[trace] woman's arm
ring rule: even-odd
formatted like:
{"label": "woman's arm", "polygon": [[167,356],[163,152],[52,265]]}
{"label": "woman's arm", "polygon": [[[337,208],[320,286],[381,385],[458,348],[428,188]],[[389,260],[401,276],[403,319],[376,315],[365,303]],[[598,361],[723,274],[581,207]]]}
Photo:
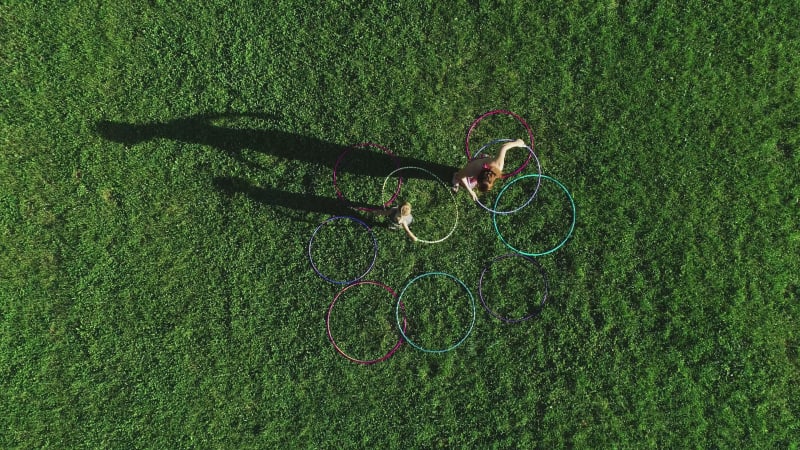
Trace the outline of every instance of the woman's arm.
{"label": "woman's arm", "polygon": [[477,200],[477,196],[473,189],[469,179],[477,177],[481,172],[485,164],[493,162],[487,157],[485,157],[470,161],[462,170],[454,174],[459,184],[465,188],[475,202]]}
{"label": "woman's arm", "polygon": [[469,182],[469,177],[462,177],[459,181],[465,188],[469,193],[474,201],[478,200],[477,196]]}

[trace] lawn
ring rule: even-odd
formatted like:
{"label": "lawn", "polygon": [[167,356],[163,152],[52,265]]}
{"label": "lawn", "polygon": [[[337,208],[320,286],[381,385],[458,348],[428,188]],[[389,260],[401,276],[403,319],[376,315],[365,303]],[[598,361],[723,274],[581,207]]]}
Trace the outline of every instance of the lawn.
{"label": "lawn", "polygon": [[[26,2],[13,0],[0,3],[0,419],[1,448],[800,448],[800,7],[793,1],[585,2],[464,1],[332,2]],[[478,284],[485,265],[510,251],[497,235],[491,214],[474,204],[466,193],[448,194],[449,175],[466,162],[465,138],[472,120],[495,108],[515,112],[530,125],[542,174],[563,183],[575,202],[575,229],[563,247],[530,261],[516,257],[496,260],[483,279],[483,293],[496,314],[533,319],[507,324],[483,308]],[[570,210],[560,186],[543,177],[535,200],[515,214],[497,217],[497,230],[516,249],[539,254],[559,243],[569,229]],[[414,243],[365,209],[379,207],[396,188],[395,166],[421,167],[405,171],[398,198],[414,204],[414,232],[436,244]],[[485,118],[471,137],[472,150],[495,138],[526,138],[525,127],[508,115]],[[380,364],[360,365],[338,354],[327,333],[353,358],[378,359],[401,339],[397,322],[420,348],[445,349],[472,330],[452,352],[426,353],[406,343]],[[312,253],[320,271],[345,282],[371,264],[366,283],[345,289],[316,275],[309,260],[308,242],[323,220],[351,215],[369,226],[342,219],[318,229]],[[497,205],[525,203],[537,176],[511,185]],[[506,180],[483,198],[491,208]]]}

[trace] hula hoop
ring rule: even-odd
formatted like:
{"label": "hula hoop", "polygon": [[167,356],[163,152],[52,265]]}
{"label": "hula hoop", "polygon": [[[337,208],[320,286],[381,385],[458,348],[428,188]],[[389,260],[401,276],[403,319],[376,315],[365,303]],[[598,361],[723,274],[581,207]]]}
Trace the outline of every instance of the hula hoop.
{"label": "hula hoop", "polygon": [[[472,160],[472,155],[470,151],[470,138],[473,131],[481,120],[487,117],[498,114],[503,114],[512,116],[525,128],[528,134],[531,148],[535,146],[534,136],[530,127],[522,117],[510,111],[501,109],[496,109],[483,114],[474,120],[468,129],[465,140],[465,152],[468,160]],[[515,176],[521,172],[528,164],[530,160],[530,154],[527,160],[519,167],[512,172],[501,177],[504,179]]]}
{"label": "hula hoop", "polygon": [[[507,323],[517,323],[528,320],[539,315],[546,301],[549,290],[549,282],[545,270],[537,260],[531,257],[515,253],[508,253],[503,255],[496,257],[486,264],[481,273],[479,281],[479,297],[481,302],[484,307],[491,315],[500,320]],[[537,266],[544,282],[544,292],[539,305],[539,310],[517,319],[512,319],[501,315],[492,310],[488,305],[483,294],[483,282],[485,274],[489,271],[491,267],[495,262],[512,257],[519,257],[524,259]]]}
{"label": "hula hoop", "polygon": [[[343,351],[337,344],[332,334],[330,324],[331,314],[335,304],[339,298],[344,292],[353,287],[366,284],[370,285],[374,285],[382,288],[389,292],[393,298],[397,298],[397,293],[388,286],[382,283],[374,281],[359,281],[345,287],[336,294],[329,307],[326,317],[326,328],[328,337],[335,350],[342,356],[351,361],[359,364],[368,365],[384,361],[391,357],[402,345],[403,341],[402,336],[398,341],[386,354],[376,359],[368,360],[361,360],[350,356]],[[407,321],[404,314],[403,322],[403,328],[407,330]],[[405,314],[405,310],[403,306],[403,308]]]}
{"label": "hula hoop", "polygon": [[506,241],[499,230],[497,222],[497,214],[493,214],[493,222],[496,233],[502,242],[510,249],[522,255],[534,257],[543,256],[554,252],[563,246],[571,236],[575,226],[576,220],[576,207],[572,196],[569,191],[562,183],[555,179],[545,175],[533,174],[518,177],[510,182],[503,187],[495,200],[495,210],[500,199],[505,191],[515,183],[521,180],[533,177],[537,177],[555,182],[566,194],[571,206],[572,212],[572,221],[569,229],[566,235],[562,241],[554,247],[544,252],[539,253],[531,252],[525,252],[515,248]]}
{"label": "hula hoop", "polygon": [[[389,156],[391,157],[394,162],[395,167],[399,167],[399,160],[397,157],[391,150],[384,146],[369,142],[354,144],[344,150],[339,156],[334,164],[333,173],[333,185],[337,198],[338,198],[349,206],[360,211],[371,212],[379,210],[381,208],[373,208],[357,206],[353,205],[350,201],[346,199],[338,184],[338,170],[341,163],[348,152],[352,149],[357,148],[374,147],[380,149]],[[384,208],[391,204],[397,197],[400,191],[402,180],[398,180],[397,187],[391,199],[386,203],[381,206]]]}
{"label": "hula hoop", "polygon": [[[331,283],[347,285],[357,281],[364,277],[373,267],[377,258],[378,246],[375,234],[367,224],[357,218],[349,216],[334,216],[323,221],[313,232],[308,245],[308,252],[309,260],[314,271],[322,278]],[[325,275],[319,270],[314,261],[312,255],[312,245],[318,231],[325,225],[334,220],[338,220],[341,219],[346,219],[354,222],[365,228],[370,234],[373,244],[373,257],[371,262],[365,271],[357,277],[350,280],[335,280]]]}
{"label": "hula hoop", "polygon": [[[452,350],[460,346],[470,334],[474,326],[476,315],[476,309],[474,297],[468,287],[459,279],[452,275],[441,272],[429,272],[417,276],[407,283],[399,295],[396,306],[396,320],[398,328],[404,340],[410,345],[418,350],[428,353],[444,353]],[[457,282],[466,291],[469,296],[472,313],[472,320],[469,328],[463,337],[453,345],[444,349],[426,349],[417,344],[410,339],[400,325],[400,310],[403,296],[407,289],[415,282],[422,278],[430,276],[438,276],[436,275],[444,276]],[[405,306],[403,308],[405,314]]]}
{"label": "hula hoop", "polygon": [[[449,233],[442,238],[435,240],[427,240],[419,238],[417,242],[428,244],[434,244],[442,242],[451,236],[457,227],[458,219],[458,207],[455,196],[450,188],[437,176],[431,172],[423,168],[411,166],[397,168],[389,174],[384,181],[382,189],[382,194],[385,192],[386,185],[388,181],[395,173],[408,169],[413,169],[422,171],[428,174],[438,181],[447,191],[453,200],[454,210],[454,221],[453,226]],[[396,193],[390,202],[395,200],[398,194]]]}
{"label": "hula hoop", "polygon": [[[497,211],[489,207],[480,201],[480,199],[475,202],[486,211],[496,214],[511,214],[516,212],[528,205],[535,197],[541,184],[541,178],[539,178],[536,186],[530,198],[523,204],[515,209],[508,211]],[[481,147],[476,154],[476,160],[484,149],[492,145],[503,142],[511,142],[511,139],[495,139]],[[538,174],[541,175],[541,163],[531,147],[525,145],[525,148],[530,152],[529,159],[531,155],[535,159],[537,166]]]}

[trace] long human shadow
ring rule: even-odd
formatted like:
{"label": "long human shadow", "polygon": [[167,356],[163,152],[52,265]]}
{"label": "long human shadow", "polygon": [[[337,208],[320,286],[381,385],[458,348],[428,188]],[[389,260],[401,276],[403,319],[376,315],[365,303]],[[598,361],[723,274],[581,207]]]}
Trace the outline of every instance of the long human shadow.
{"label": "long human shadow", "polygon": [[315,213],[341,215],[356,216],[372,226],[378,222],[374,214],[366,214],[353,208],[362,207],[377,210],[381,209],[380,205],[375,205],[363,203],[351,203],[347,206],[337,198],[325,197],[309,194],[292,193],[268,187],[256,186],[241,177],[214,177],[213,184],[220,191],[229,196],[241,193],[258,202],[273,206],[278,206],[295,210]]}
{"label": "long human shadow", "polygon": [[[242,154],[245,149],[291,160],[296,160],[329,167],[332,172],[340,155],[350,147],[315,138],[273,129],[236,128],[215,124],[215,120],[246,118],[275,122],[280,119],[275,115],[258,113],[218,113],[197,115],[161,122],[136,124],[103,120],[96,123],[96,132],[107,140],[131,146],[155,139],[168,139],[214,147],[234,158],[250,165],[258,165],[246,159]],[[374,177],[386,177],[393,167],[387,163],[396,163],[398,167],[410,166],[423,168],[447,182],[456,168],[399,154],[396,150],[390,148],[397,158],[396,162],[390,160],[383,151],[377,148],[351,149],[345,162],[339,165],[337,172]],[[403,171],[402,176],[408,178],[432,178],[423,171]]]}

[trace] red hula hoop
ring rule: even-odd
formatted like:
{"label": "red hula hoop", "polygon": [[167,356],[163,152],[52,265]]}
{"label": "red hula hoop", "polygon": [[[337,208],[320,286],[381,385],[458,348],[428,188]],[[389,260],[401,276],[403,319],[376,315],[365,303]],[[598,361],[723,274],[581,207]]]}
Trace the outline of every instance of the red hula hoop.
{"label": "red hula hoop", "polygon": [[[375,281],[359,281],[348,285],[338,292],[330,304],[326,317],[326,328],[328,337],[335,350],[343,357],[353,362],[364,365],[369,365],[384,361],[391,357],[402,345],[404,340],[401,336],[398,341],[388,353],[381,357],[371,360],[361,360],[347,355],[336,343],[332,335],[330,324],[331,313],[338,298],[347,290],[355,286],[366,284],[378,286],[384,289],[390,293],[394,299],[397,299],[397,293],[385,284]],[[404,333],[407,329],[407,321],[404,313],[403,320],[403,325]],[[404,310],[404,306],[401,302],[400,307]]]}
{"label": "red hula hoop", "polygon": [[361,207],[352,205],[350,201],[346,199],[338,185],[338,168],[344,158],[350,149],[358,148],[373,147],[380,149],[385,153],[391,157],[395,164],[395,168],[400,168],[399,159],[391,150],[384,146],[370,142],[365,142],[351,145],[342,152],[337,159],[334,165],[333,172],[333,185],[337,198],[349,206],[360,211],[369,212],[377,211],[387,207],[393,203],[399,195],[402,183],[402,179],[398,179],[397,187],[391,199],[383,204],[378,208]]}
{"label": "red hula hoop", "polygon": [[[492,115],[501,114],[509,115],[515,118],[527,131],[530,142],[530,147],[532,151],[535,145],[534,138],[531,127],[528,124],[522,117],[512,111],[501,109],[496,109],[484,113],[474,120],[468,129],[465,140],[465,153],[468,160],[472,160],[472,156],[469,145],[471,135],[477,124],[485,118]],[[512,177],[518,174],[527,166],[531,159],[530,153],[523,164],[512,172],[502,175],[503,180],[504,179]]]}

